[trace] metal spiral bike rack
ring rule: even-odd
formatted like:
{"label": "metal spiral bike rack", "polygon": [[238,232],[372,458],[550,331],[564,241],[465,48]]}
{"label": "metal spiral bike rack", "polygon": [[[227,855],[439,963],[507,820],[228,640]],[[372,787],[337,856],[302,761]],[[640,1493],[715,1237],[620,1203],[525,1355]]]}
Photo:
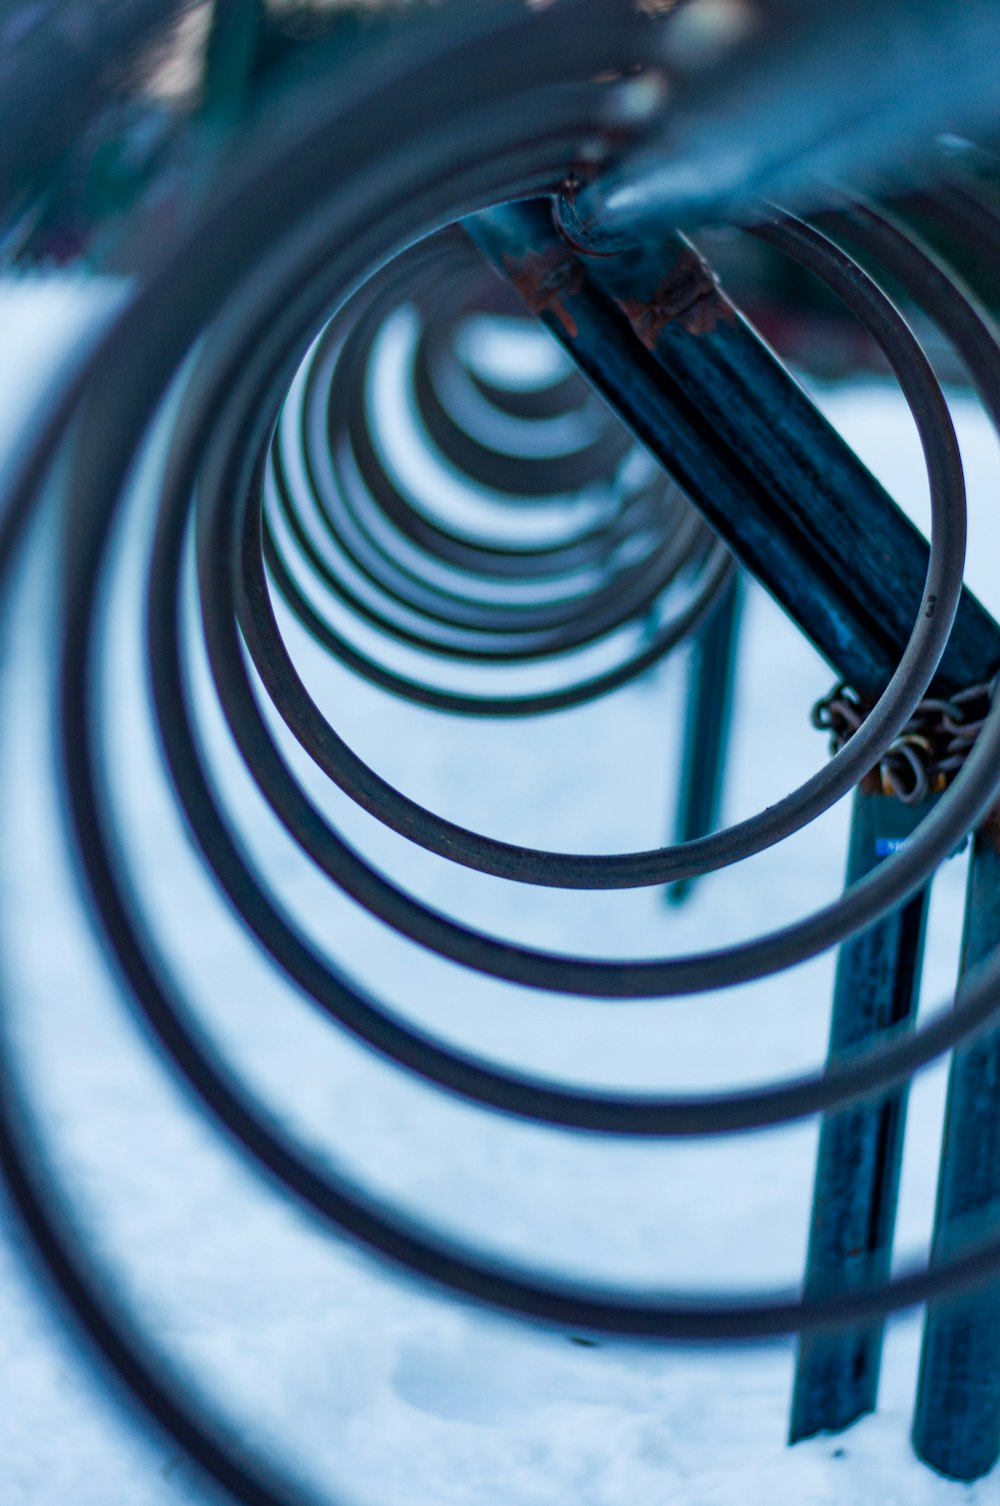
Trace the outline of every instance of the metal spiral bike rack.
{"label": "metal spiral bike rack", "polygon": [[[12,671],[33,644],[44,776],[77,884],[71,903],[96,927],[129,1008],[205,1116],[259,1175],[335,1237],[459,1297],[562,1330],[669,1342],[801,1336],[792,1438],[845,1425],[874,1404],[882,1320],[897,1308],[929,1303],[915,1441],[924,1459],[965,1479],[991,1467],[1000,1441],[1000,1226],[995,1223],[1000,1107],[988,1091],[1000,1051],[1000,863],[995,812],[1000,784],[1000,629],[963,587],[965,508],[962,466],[947,403],[922,346],[889,294],[898,289],[952,345],[994,423],[1000,427],[1000,348],[990,316],[910,227],[917,221],[990,259],[1000,247],[1000,202],[977,157],[935,163],[932,188],[901,185],[879,200],[802,201],[794,173],[747,168],[739,214],[730,183],[717,196],[747,231],[821,280],[880,347],[912,412],[926,460],[933,514],[929,549],[725,297],[700,253],[671,226],[713,216],[652,185],[631,236],[612,173],[641,155],[660,116],[675,17],[582,0],[544,6],[484,5],[375,28],[357,46],[326,46],[227,147],[214,114],[203,158],[185,133],[157,173],[170,192],[177,161],[201,186],[160,246],[156,203],[130,209],[139,230],[116,251],[134,274],[104,329],[64,372],[22,439],[0,516],[3,622],[0,740],[15,739],[20,716]],[[169,797],[208,874],[261,952],[329,1022],[399,1069],[488,1112],[593,1135],[655,1139],[736,1135],[822,1114],[816,1205],[803,1290],[714,1301],[567,1281],[460,1244],[354,1183],[272,1118],[212,1044],[137,895],[104,746],[116,659],[111,617],[123,529],[144,540],[143,584],[132,602]],[[461,967],[516,985],[586,1000],[663,1000],[762,978],[840,946],[830,1059],[822,1070],[743,1092],[646,1096],[586,1091],[496,1065],[408,1024],[314,944],[256,863],[204,748],[190,645],[203,635],[215,705],[257,789],[310,863],[386,926]],[[693,736],[706,779],[686,796],[676,846],[590,857],[503,843],[426,810],[363,762],[313,700],[280,629],[280,607],[347,668],[404,698],[457,716],[522,717],[580,704],[619,686],[692,638],[700,642],[703,705]],[[280,748],[278,718],[319,773],[395,833],[452,863],[516,883],[582,891],[685,884],[774,846],[855,790],[849,882],[841,899],[787,928],[705,954],[612,961],[538,950],[462,924],[381,874],[316,805]],[[238,1501],[278,1506],[313,1498],[200,1408],[121,1306],[65,1214],[65,1194],[46,1159],[6,997],[2,999],[0,1143],[7,1186],[44,1267],[83,1330],[149,1416]],[[763,582],[851,688],[817,714],[840,738],[830,763],[779,803],[727,830],[712,829],[724,746],[727,654],[735,632],[736,559]],[[948,1051],[955,1052],[934,1249],[930,1264],[889,1274],[906,1084]],[[963,975],[954,1004],[912,1027],[927,893],[936,867],[974,833]],[[525,379],[503,381],[482,356],[490,319],[528,330],[542,323],[569,354]],[[400,441],[379,402],[392,384],[412,427]],[[759,189],[790,196],[802,215],[759,205]],[[880,143],[895,158],[892,109]]]}

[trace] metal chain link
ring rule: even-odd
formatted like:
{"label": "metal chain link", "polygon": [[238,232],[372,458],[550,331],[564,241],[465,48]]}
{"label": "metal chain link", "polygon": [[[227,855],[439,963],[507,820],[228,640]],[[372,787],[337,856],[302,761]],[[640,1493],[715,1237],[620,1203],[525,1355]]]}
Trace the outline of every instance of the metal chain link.
{"label": "metal chain link", "polygon": [[[947,699],[928,698],[920,702],[909,721],[880,758],[878,768],[882,791],[912,806],[946,789],[967,758],[987,716],[1000,676],[959,692]],[[831,733],[830,754],[838,752],[862,724],[868,712],[858,693],[842,682],[813,706],[810,717],[813,727]]]}

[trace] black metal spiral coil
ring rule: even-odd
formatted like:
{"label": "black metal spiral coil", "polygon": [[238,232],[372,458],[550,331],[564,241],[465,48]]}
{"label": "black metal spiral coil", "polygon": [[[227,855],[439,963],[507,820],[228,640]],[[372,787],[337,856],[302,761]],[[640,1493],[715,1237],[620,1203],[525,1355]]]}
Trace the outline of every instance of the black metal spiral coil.
{"label": "black metal spiral coil", "polygon": [[[562,709],[618,687],[679,645],[710,612],[733,573],[725,550],[686,501],[564,361],[512,385],[482,366],[492,344],[520,333],[523,355],[533,332],[518,301],[501,286],[459,230],[413,248],[366,284],[318,337],[294,383],[272,441],[264,488],[264,560],[287,603],[324,648],[370,680],[416,702],[456,713],[521,716]],[[555,661],[552,689],[466,694],[446,683],[448,660],[475,666],[488,687],[491,669]],[[395,671],[352,640],[344,612],[418,655],[424,673]],[[573,670],[580,651],[610,639],[614,660],[610,668]],[[243,626],[252,643],[273,636],[248,602]],[[340,623],[325,608],[327,601],[341,608]],[[281,702],[280,680],[268,687]],[[268,674],[263,651],[257,669]]]}
{"label": "black metal spiral coil", "polygon": [[[404,1071],[490,1111],[597,1135],[647,1137],[731,1135],[843,1107],[888,1090],[1000,1018],[1000,961],[967,980],[958,1007],[825,1071],[739,1093],[643,1096],[583,1091],[475,1058],[404,1022],[317,946],[278,900],[233,820],[200,735],[191,643],[203,634],[215,702],[258,789],[310,862],[385,924],[462,966],[523,986],[594,999],[663,999],[767,976],[852,936],[913,895],[994,804],[1000,782],[1000,705],[994,705],[966,762],[916,837],[835,904],[785,930],[705,955],[622,961],[555,955],[482,933],[441,914],[373,868],[315,805],[283,756],[264,706],[278,713],[319,771],[390,828],[451,861],[513,881],[578,890],[661,884],[737,862],[799,829],[857,784],[909,720],[944,652],[963,577],[964,501],[960,458],[941,388],[908,325],[844,244],[900,282],[956,346],[992,417],[1000,424],[1000,353],[988,315],[892,220],[857,205],[817,223],[775,216],[757,232],[825,280],[880,343],[918,423],[934,509],[928,588],[938,612],[918,619],[903,661],[882,699],[834,760],[793,795],[737,827],[679,847],[610,856],[539,852],[471,832],[418,805],[363,762],[314,704],[279,631],[279,600],[343,664],[409,700],[460,715],[521,716],[576,704],[623,683],[679,644],[709,613],[733,570],[728,554],[574,375],[503,385],[476,347],[475,324],[516,316],[453,224],[493,202],[556,191],[578,167],[582,148],[619,147],[629,98],[594,77],[634,55],[617,26],[579,28],[603,9],[573,2],[494,25],[487,14],[374,53],[365,72],[332,64],[320,90],[303,85],[294,118],[252,132],[185,234],[155,258],[28,434],[9,488],[0,537],[5,645],[41,644],[51,783],[84,908],[100,934],[127,1001],[204,1112],[263,1176],[335,1234],[460,1297],[570,1330],[664,1340],[746,1339],[859,1320],[989,1280],[1000,1261],[1000,1237],[877,1286],[820,1297],[735,1295],[724,1303],[562,1281],[457,1243],[371,1195],[272,1120],[205,1035],[131,883],[102,739],[113,655],[106,620],[122,528],[144,536],[143,654],[170,797],[214,883],[273,965],[332,1023]],[[32,1138],[33,1115],[11,1035],[3,1025],[2,1152],[8,1184],[47,1268],[93,1341],[150,1414],[237,1500],[275,1505],[309,1497],[200,1412],[124,1314],[64,1222],[61,1197]],[[385,438],[393,416],[379,411],[389,366],[440,475],[458,473],[477,501],[458,517],[417,471],[407,476]],[[940,199],[1000,246],[1000,221],[974,193],[956,190]],[[529,692],[516,679],[526,665],[550,676]]]}

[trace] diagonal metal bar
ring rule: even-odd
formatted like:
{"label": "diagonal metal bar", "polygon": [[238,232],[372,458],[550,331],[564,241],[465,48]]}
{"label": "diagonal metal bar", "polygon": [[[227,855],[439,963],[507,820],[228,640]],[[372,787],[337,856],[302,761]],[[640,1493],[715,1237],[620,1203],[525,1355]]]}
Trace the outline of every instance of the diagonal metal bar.
{"label": "diagonal metal bar", "polygon": [[[534,201],[496,208],[465,222],[473,239],[574,359],[582,371],[678,482],[739,559],[760,580],[840,675],[866,697],[881,692],[892,674],[918,610],[928,555],[926,542],[760,337],[739,314],[695,249],[679,235],[659,234],[654,243],[588,256],[577,254],[556,229],[546,202]],[[945,694],[988,678],[1000,664],[1000,628],[970,593],[964,592],[952,636],[933,685]]]}

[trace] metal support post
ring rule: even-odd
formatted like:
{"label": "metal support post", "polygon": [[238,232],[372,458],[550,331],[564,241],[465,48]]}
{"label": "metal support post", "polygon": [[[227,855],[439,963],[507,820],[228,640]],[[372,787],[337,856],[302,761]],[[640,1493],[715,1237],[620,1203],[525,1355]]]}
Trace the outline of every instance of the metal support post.
{"label": "metal support post", "polygon": [[[737,574],[693,643],[689,677],[684,749],[676,821],[676,841],[687,842],[714,831],[718,824],[721,808],[731,716],[744,587],[741,575]],[[667,903],[680,904],[690,894],[694,880],[682,880],[665,888]]]}
{"label": "metal support post", "polygon": [[[805,1281],[807,1294],[862,1287],[886,1278],[890,1267],[905,1122],[906,1090],[825,1117],[821,1126]],[[870,1045],[879,1034],[910,1019],[917,1004],[929,889],[895,913],[842,946],[838,960],[832,1014],[829,1057],[840,1057]],[[790,1442],[845,1427],[875,1406],[884,1326],[878,1322],[860,1330],[804,1337],[800,1342],[791,1410]],[[927,810],[927,805],[912,806],[862,787],[855,794],[846,883],[862,878],[911,833]]]}
{"label": "metal support post", "polygon": [[[970,1297],[931,1305],[926,1314],[913,1436],[916,1453],[942,1474],[969,1481],[990,1471],[1000,1454],[1000,1284]],[[956,1053],[951,1066],[939,1180],[932,1259],[943,1259],[982,1235],[984,1225],[1000,1216],[1000,1031],[995,1031]],[[963,976],[985,961],[1000,940],[1000,812],[975,835],[970,867],[961,966]]]}

